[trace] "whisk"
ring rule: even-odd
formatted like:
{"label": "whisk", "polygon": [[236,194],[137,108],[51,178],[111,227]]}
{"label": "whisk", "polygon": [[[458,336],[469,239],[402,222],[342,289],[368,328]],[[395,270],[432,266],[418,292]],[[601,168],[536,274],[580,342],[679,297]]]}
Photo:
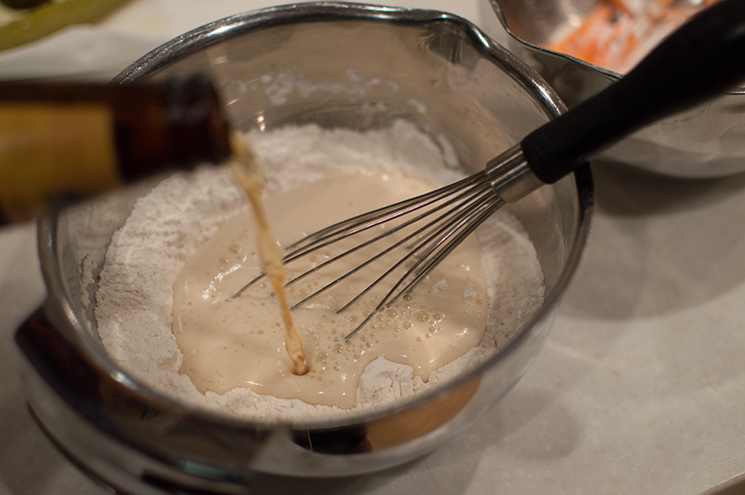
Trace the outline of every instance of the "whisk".
{"label": "whisk", "polygon": [[[553,183],[585,164],[588,159],[646,125],[694,106],[736,85],[745,79],[745,0],[723,0],[691,19],[664,41],[625,77],[592,98],[528,135],[521,142],[490,161],[483,171],[434,191],[348,219],[309,235],[288,247],[283,263],[288,264],[341,241],[347,242],[366,233],[362,240],[287,282],[288,287],[362,249],[375,248],[375,253],[366,260],[294,304],[291,309],[298,307],[377,261],[389,257],[398,249],[405,252],[364,289],[337,311],[344,311],[373,289],[387,283],[385,294],[370,313],[345,339],[351,338],[379,312],[409,292],[420,282],[471,233],[504,204],[517,201],[543,185]],[[263,276],[258,276],[232,296],[237,298]],[[390,243],[378,248],[383,240]]]}

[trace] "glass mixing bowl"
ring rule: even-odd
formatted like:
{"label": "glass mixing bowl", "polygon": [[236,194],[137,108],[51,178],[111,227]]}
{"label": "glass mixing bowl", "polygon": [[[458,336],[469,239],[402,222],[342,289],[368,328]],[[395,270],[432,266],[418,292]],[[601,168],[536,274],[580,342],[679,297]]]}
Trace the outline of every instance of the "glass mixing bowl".
{"label": "glass mixing bowl", "polygon": [[[546,294],[543,306],[511,343],[476,369],[435,390],[399,401],[384,409],[338,420],[274,423],[244,421],[191,408],[147,387],[111,361],[101,344],[93,315],[97,277],[113,233],[124,224],[136,200],[153,185],[147,184],[68,209],[39,223],[40,258],[49,296],[44,306],[19,329],[16,339],[26,360],[23,374],[32,412],[47,434],[75,463],[93,476],[127,493],[247,493],[253,473],[322,477],[354,475],[384,469],[421,456],[464,429],[491,408],[519,380],[544,342],[560,301],[585,249],[592,203],[592,183],[587,167],[553,185],[542,188],[509,209],[523,224],[535,246],[545,278]],[[565,109],[561,101],[536,73],[465,20],[445,13],[325,2],[274,8],[226,18],[182,35],[143,57],[116,78],[116,83],[200,72],[210,74],[225,98],[226,109],[236,126],[243,131],[309,122],[361,130],[384,127],[396,119],[406,119],[434,137],[444,136],[465,168],[479,171],[487,161]],[[280,93],[268,91],[261,82],[283,76],[296,83]],[[83,265],[92,269],[92,276],[81,276]]]}

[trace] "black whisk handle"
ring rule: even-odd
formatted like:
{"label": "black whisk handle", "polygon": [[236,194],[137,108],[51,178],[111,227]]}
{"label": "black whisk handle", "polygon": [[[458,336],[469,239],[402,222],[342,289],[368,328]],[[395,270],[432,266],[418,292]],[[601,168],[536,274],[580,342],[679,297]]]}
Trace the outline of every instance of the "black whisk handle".
{"label": "black whisk handle", "polygon": [[532,172],[545,183],[553,183],[608,147],[650,123],[690,108],[720,94],[745,80],[745,0],[722,0],[695,16],[666,39],[635,68],[624,77],[600,93],[527,136],[520,144]]}

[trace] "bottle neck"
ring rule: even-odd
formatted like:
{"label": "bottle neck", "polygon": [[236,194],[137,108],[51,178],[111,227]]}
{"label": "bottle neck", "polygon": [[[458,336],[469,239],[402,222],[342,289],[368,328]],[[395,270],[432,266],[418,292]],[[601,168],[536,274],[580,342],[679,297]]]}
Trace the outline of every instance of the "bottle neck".
{"label": "bottle neck", "polygon": [[102,193],[127,183],[175,169],[189,170],[199,163],[219,164],[231,156],[229,126],[216,91],[205,77],[196,77],[143,83],[117,84],[67,82],[22,82],[0,83],[0,216],[17,221],[39,213],[58,198],[75,199]]}
{"label": "bottle neck", "polygon": [[185,78],[177,78],[151,82],[121,84],[86,82],[0,82],[0,105],[11,103],[51,103],[55,105],[90,105],[99,104],[109,109],[112,115],[115,149],[123,179],[128,182],[156,174],[168,169],[191,169],[199,163],[222,163],[230,154],[229,125],[216,90],[206,77],[198,75]]}
{"label": "bottle neck", "polygon": [[[115,135],[122,174],[126,181],[133,181],[152,175],[153,170],[168,168],[188,170],[201,163],[219,164],[230,156],[229,127],[216,91],[206,78],[194,77],[187,79],[171,79],[152,87],[153,94],[146,96],[151,101],[142,101],[141,105],[125,106],[123,101],[115,106]],[[138,88],[129,88],[133,93],[130,97],[136,99]]]}

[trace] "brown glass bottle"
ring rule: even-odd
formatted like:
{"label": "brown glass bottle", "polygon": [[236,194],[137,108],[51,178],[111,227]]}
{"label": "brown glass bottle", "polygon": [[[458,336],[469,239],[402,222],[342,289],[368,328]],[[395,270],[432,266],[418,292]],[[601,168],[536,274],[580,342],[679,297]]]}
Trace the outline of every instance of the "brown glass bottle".
{"label": "brown glass bottle", "polygon": [[155,82],[122,84],[65,82],[0,82],[0,223],[27,219],[44,211],[57,198],[80,198],[105,192],[127,183],[175,169],[188,170],[200,163],[220,163],[230,156],[229,126],[216,90],[203,75]]}

